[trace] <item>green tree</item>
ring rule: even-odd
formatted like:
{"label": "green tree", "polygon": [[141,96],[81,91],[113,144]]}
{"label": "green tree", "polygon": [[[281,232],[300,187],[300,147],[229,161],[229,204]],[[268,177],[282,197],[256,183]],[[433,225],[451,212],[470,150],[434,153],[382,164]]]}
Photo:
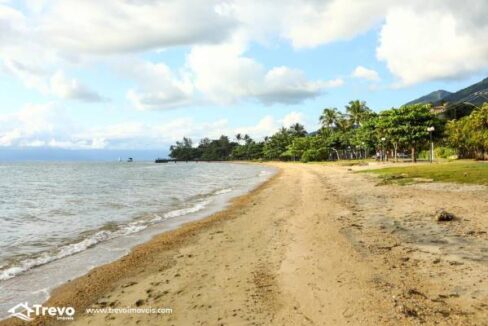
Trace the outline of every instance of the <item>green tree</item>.
{"label": "green tree", "polygon": [[286,156],[281,156],[286,152],[288,147],[292,142],[294,138],[287,128],[282,127],[281,129],[266,140],[264,145],[263,152],[265,158],[272,160],[276,159],[287,158]]}
{"label": "green tree", "polygon": [[195,157],[196,152],[193,146],[192,140],[189,138],[184,137],[182,141],[178,141],[177,140],[176,145],[172,145],[170,148],[170,152],[169,156],[177,160],[193,160]]}
{"label": "green tree", "polygon": [[234,147],[231,154],[231,159],[242,160],[246,160],[259,159],[263,157],[263,142],[255,142],[250,136],[246,134],[243,138],[245,142],[243,144],[239,144]]}
{"label": "green tree", "polygon": [[239,144],[242,139],[242,137],[241,133],[237,133],[235,136],[236,139]]}
{"label": "green tree", "polygon": [[431,112],[431,105],[418,104],[402,106],[398,109],[394,108],[390,110],[384,111],[378,117],[377,123],[378,139],[386,138],[386,142],[393,145],[397,151],[398,146],[402,145],[411,148],[411,153],[412,161],[416,162],[418,150],[428,142],[430,134],[426,128],[434,126],[438,135],[442,130],[440,120]]}
{"label": "green tree", "polygon": [[355,100],[349,102],[349,104],[345,107],[350,120],[352,125],[354,126],[358,126],[366,120],[371,111],[367,106],[365,101]]}
{"label": "green tree", "polygon": [[305,137],[298,137],[293,139],[292,144],[289,145],[286,153],[290,156],[295,160],[301,160],[302,162],[317,161],[323,160],[327,159],[330,149],[328,145],[320,135]]}
{"label": "green tree", "polygon": [[294,136],[299,137],[303,137],[307,135],[307,131],[306,131],[304,126],[303,125],[299,123],[295,123],[289,127],[289,132]]}
{"label": "green tree", "polygon": [[335,125],[336,123],[336,129],[341,132],[346,132],[352,127],[351,120],[345,115],[341,113],[339,113],[336,119]]}
{"label": "green tree", "polygon": [[313,137],[298,137],[294,139],[293,139],[292,143],[288,146],[286,153],[287,153],[286,156],[292,157],[293,160],[300,160],[304,152],[310,149],[312,144],[311,145],[311,141]]}
{"label": "green tree", "polygon": [[453,120],[447,123],[446,131],[449,145],[457,149],[460,157],[468,158],[468,157],[485,159],[485,155],[488,151],[488,103],[486,103],[480,108],[475,110],[468,116],[466,116],[458,120]]}
{"label": "green tree", "polygon": [[367,120],[358,128],[355,131],[352,142],[363,154],[363,156],[368,157],[370,153],[370,149],[375,148],[379,140],[378,137],[377,125],[378,123],[378,117],[374,116],[375,117],[371,117]]}
{"label": "green tree", "polygon": [[251,142],[252,142],[252,138],[247,134],[245,134],[243,138],[244,142],[247,144]]}
{"label": "green tree", "polygon": [[337,121],[339,114],[337,108],[325,108],[319,118],[319,120],[323,128],[328,129],[330,129],[334,127]]}

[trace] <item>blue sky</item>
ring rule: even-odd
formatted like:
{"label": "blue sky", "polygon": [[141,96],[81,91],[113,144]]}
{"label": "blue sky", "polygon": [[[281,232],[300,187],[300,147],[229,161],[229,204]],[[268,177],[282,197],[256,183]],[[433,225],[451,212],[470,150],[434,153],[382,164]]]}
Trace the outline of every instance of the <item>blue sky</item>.
{"label": "blue sky", "polygon": [[359,1],[347,0],[295,0],[273,1],[214,0],[124,1],[65,0],[19,1],[0,0],[0,149],[58,148],[63,149],[162,149],[183,136],[199,137],[244,132],[258,139],[282,126],[300,121],[310,130],[317,128],[318,116],[324,107],[343,108],[349,100],[362,99],[375,111],[399,105],[438,89],[456,91],[486,77],[488,65],[488,24],[484,18],[488,12],[488,6],[483,0],[468,0],[467,6],[459,6],[459,2],[435,0],[401,2],[384,0]]}

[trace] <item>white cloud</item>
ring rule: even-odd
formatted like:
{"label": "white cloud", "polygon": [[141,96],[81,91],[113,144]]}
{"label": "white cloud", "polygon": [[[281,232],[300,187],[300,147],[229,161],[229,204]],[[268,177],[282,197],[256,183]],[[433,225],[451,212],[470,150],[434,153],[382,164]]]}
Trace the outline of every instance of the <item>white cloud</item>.
{"label": "white cloud", "polygon": [[287,39],[297,48],[306,48],[313,47],[339,40],[350,39],[359,34],[380,23],[390,0],[275,0],[262,1],[256,0],[238,0],[236,1],[223,1],[218,7],[220,12],[224,15],[239,22],[239,28],[245,32],[249,38],[265,43],[276,38],[276,36]]}
{"label": "white cloud", "polygon": [[309,0],[307,1],[293,1],[286,13],[286,17],[288,22],[284,24],[283,31],[285,37],[290,39],[293,45],[298,48],[307,47],[313,47],[339,40],[347,40],[367,31],[375,25],[380,23],[387,8],[391,0],[370,0],[366,1],[348,0],[342,0],[320,1]]}
{"label": "white cloud", "polygon": [[281,121],[283,126],[285,127],[289,127],[292,125],[297,123],[304,124],[304,116],[302,113],[298,112],[291,112],[286,115],[285,115]]}
{"label": "white cloud", "polygon": [[210,99],[223,104],[227,104],[234,101],[238,98],[252,93],[258,86],[258,79],[264,75],[264,68],[251,58],[240,55],[245,51],[244,45],[238,41],[233,42],[220,45],[210,46],[194,46],[187,58],[187,65],[195,77],[195,86]]}
{"label": "white cloud", "polygon": [[187,65],[194,75],[196,88],[213,101],[224,104],[231,103],[241,98],[254,98],[265,104],[283,103],[288,104],[294,104],[321,94],[326,88],[342,86],[342,80],[338,79],[330,81],[308,81],[303,71],[282,66],[267,70],[263,66],[253,59],[244,55],[245,47],[239,39],[222,45],[204,46],[198,46],[193,48],[187,59]]}
{"label": "white cloud", "polygon": [[163,63],[155,63],[144,61],[132,60],[128,62],[123,62],[119,70],[126,76],[137,82],[139,88],[131,89],[127,92],[127,97],[136,109],[141,110],[155,110],[168,109],[190,105],[193,101],[194,87],[189,75],[186,73],[175,74],[168,66]]}
{"label": "white cloud", "polygon": [[98,102],[107,100],[104,97],[82,84],[76,79],[67,77],[63,71],[59,70],[51,75],[48,71],[45,71],[38,67],[34,66],[30,66],[14,60],[4,59],[4,67],[7,72],[20,80],[29,88],[37,90],[46,95],[52,95],[64,99],[78,100],[88,102]]}
{"label": "white cloud", "polygon": [[[289,11],[297,4],[293,1],[285,2],[283,8],[277,1],[262,5],[258,2],[209,0],[195,2],[186,0],[156,1],[150,0],[124,1],[108,0],[103,2],[92,0],[82,1],[67,0],[61,1],[28,1],[29,11],[23,13],[8,7],[1,11],[0,22],[5,22],[4,32],[0,32],[0,56],[6,62],[15,62],[16,71],[10,67],[9,71],[24,82],[27,86],[48,94],[91,101],[100,100],[102,96],[82,85],[79,81],[55,74],[63,67],[89,62],[96,54],[101,58],[110,54],[122,54],[141,50],[160,49],[180,45],[193,45],[187,61],[191,76],[180,76],[161,63],[147,69],[153,69],[149,83],[133,74],[139,85],[127,91],[127,99],[139,110],[165,109],[184,106],[194,103],[199,94],[203,94],[203,99],[223,104],[231,103],[242,98],[254,98],[266,104],[281,103],[294,104],[321,94],[327,88],[337,86],[338,82],[308,81],[303,72],[293,68],[279,67],[268,70],[252,58],[244,55],[248,43],[256,39],[264,40],[282,33],[281,28],[284,22],[280,11]],[[281,23],[276,25],[269,22],[272,16]],[[52,83],[46,80],[46,75],[51,76]]]}
{"label": "white cloud", "polygon": [[9,74],[14,76],[20,80],[28,88],[35,89],[43,93],[49,93],[49,86],[47,78],[47,72],[43,71],[41,67],[33,66],[31,67],[26,64],[13,60],[6,58],[3,61],[4,66],[3,67],[5,71]]}
{"label": "white cloud", "polygon": [[[185,0],[105,0],[27,0],[22,10],[14,9],[10,2],[0,1],[0,58],[8,71],[30,87],[44,94],[90,101],[103,99],[97,92],[89,89],[80,81],[68,77],[72,68],[85,68],[94,62],[109,62],[115,58],[135,56],[144,51],[156,51],[179,46],[191,47],[185,66],[178,69],[158,66],[150,68],[154,70],[153,83],[149,84],[134,76],[138,84],[127,91],[127,98],[140,110],[165,109],[190,105],[200,100],[227,104],[243,99],[254,99],[266,104],[279,103],[294,104],[319,95],[329,87],[336,86],[343,81],[310,80],[301,69],[290,67],[266,67],[253,58],[248,50],[252,43],[272,44],[285,40],[297,48],[311,48],[337,41],[351,39],[376,27],[381,28],[376,58],[383,61],[402,86],[432,80],[458,78],[488,68],[488,2],[481,0],[418,0],[406,1],[382,0],[203,0],[199,1]],[[363,69],[355,72],[356,77],[377,80],[376,75]],[[63,79],[56,75],[59,71],[65,72]]]}
{"label": "white cloud", "polygon": [[74,99],[89,102],[98,102],[106,100],[102,96],[83,85],[77,80],[72,78],[67,78],[62,71],[58,71],[52,76],[49,81],[50,89],[51,93],[61,98],[66,99]]}
{"label": "white cloud", "polygon": [[227,8],[228,14],[240,21],[253,39],[261,41],[264,36],[271,39],[277,35],[289,40],[295,48],[310,48],[341,40],[348,40],[379,26],[381,30],[377,54],[378,59],[384,61],[393,75],[397,77],[401,85],[409,85],[426,81],[458,78],[488,68],[488,22],[486,18],[488,11],[488,2],[481,0],[426,0],[399,1],[391,0],[328,0],[321,1],[310,0],[284,0],[280,1],[233,1]]}
{"label": "white cloud", "polygon": [[81,126],[71,119],[62,108],[53,103],[39,105],[28,104],[16,113],[5,115],[0,115],[0,147],[47,147],[69,149],[105,149],[166,148],[183,137],[190,137],[196,142],[203,137],[217,138],[223,134],[232,137],[238,133],[247,134],[258,140],[277,131],[279,127],[288,125],[297,122],[303,122],[303,114],[296,112],[291,112],[281,118],[275,118],[270,115],[266,115],[254,124],[237,126],[232,126],[227,119],[220,119],[213,121],[198,121],[189,117],[182,117],[171,120],[161,120],[149,122],[128,121],[102,126]]}
{"label": "white cloud", "polygon": [[[408,85],[430,80],[454,78],[461,77],[488,67],[488,20],[481,21],[476,17],[481,13],[488,14],[488,3],[479,1],[466,1],[459,7],[457,2],[449,1],[442,3],[435,1],[439,5],[434,8],[407,8],[403,7],[390,10],[380,33],[380,41],[377,51],[377,57],[381,60],[385,61],[389,69],[400,81],[399,86]],[[479,24],[471,24],[470,21],[479,21]]]}
{"label": "white cloud", "polygon": [[14,146],[19,145],[23,142],[37,141],[39,137],[44,139],[52,137],[62,130],[56,130],[57,121],[62,122],[59,124],[68,126],[64,122],[64,118],[61,112],[56,108],[54,104],[51,103],[43,105],[37,105],[29,104],[25,106],[17,112],[12,114],[0,116],[0,146]]}
{"label": "white cloud", "polygon": [[329,88],[338,87],[343,85],[343,80],[340,78],[328,81],[308,81],[303,71],[297,69],[293,69],[282,66],[271,69],[267,72],[264,78],[264,82],[262,86],[259,90],[256,90],[256,97],[264,103],[267,104],[271,104],[277,102],[292,104],[299,103],[308,98],[312,98],[319,95]]}
{"label": "white cloud", "polygon": [[357,66],[352,73],[352,76],[355,78],[363,79],[371,81],[379,81],[380,79],[379,75],[376,70],[366,68],[362,66]]}
{"label": "white cloud", "polygon": [[215,8],[220,1],[210,0],[191,1],[187,0],[169,0],[165,1],[143,0],[130,1],[108,0],[101,1],[97,0],[64,0],[54,1],[46,7],[39,24],[42,33],[48,37],[46,41],[57,47],[74,51],[79,51],[95,53],[116,53],[151,49],[199,43],[212,43],[224,40],[232,29],[234,22],[219,14]]}
{"label": "white cloud", "polygon": [[246,126],[235,128],[232,133],[232,135],[239,133],[243,135],[246,134],[250,135],[253,138],[258,140],[270,135],[276,131],[279,127],[279,123],[271,115],[267,115],[259,120],[257,124],[252,126]]}

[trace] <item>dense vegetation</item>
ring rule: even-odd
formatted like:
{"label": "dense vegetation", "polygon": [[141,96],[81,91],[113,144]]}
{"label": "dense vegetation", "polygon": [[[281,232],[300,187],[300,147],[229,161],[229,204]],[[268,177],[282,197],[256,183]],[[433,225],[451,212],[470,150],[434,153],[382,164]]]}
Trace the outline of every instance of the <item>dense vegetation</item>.
{"label": "dense vegetation", "polygon": [[408,105],[375,113],[364,102],[358,100],[349,102],[344,113],[335,108],[325,108],[319,118],[321,129],[309,134],[300,123],[295,124],[287,128],[283,127],[274,134],[261,140],[254,140],[248,135],[237,134],[232,141],[227,135],[213,140],[205,138],[195,147],[191,139],[185,138],[170,147],[170,157],[180,160],[203,160],[207,161],[226,160],[299,160],[303,162],[348,159],[362,159],[374,155],[379,159],[394,159],[409,156],[413,162],[420,157],[425,157],[428,151],[431,137],[436,144],[436,156],[446,157],[457,154],[460,158],[485,158],[488,151],[488,103],[476,108],[452,107],[455,111],[445,110],[440,114],[429,104],[418,104]]}

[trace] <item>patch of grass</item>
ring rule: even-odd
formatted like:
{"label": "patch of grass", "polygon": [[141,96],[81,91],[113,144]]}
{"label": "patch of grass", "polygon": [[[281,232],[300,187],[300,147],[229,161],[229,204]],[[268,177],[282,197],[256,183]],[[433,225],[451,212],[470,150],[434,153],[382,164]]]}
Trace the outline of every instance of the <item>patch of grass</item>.
{"label": "patch of grass", "polygon": [[475,184],[488,185],[488,163],[484,162],[468,161],[453,161],[455,162],[427,164],[413,164],[408,166],[396,167],[390,167],[381,169],[360,171],[360,174],[364,172],[377,174],[382,180],[381,184],[398,184],[402,185],[423,182],[435,181],[436,182],[448,182],[468,184]]}
{"label": "patch of grass", "polygon": [[367,160],[361,159],[363,160],[348,160],[332,161],[328,161],[314,162],[312,163],[323,165],[329,165],[348,166],[356,166],[367,165],[369,161],[370,162],[373,162],[373,160]]}

